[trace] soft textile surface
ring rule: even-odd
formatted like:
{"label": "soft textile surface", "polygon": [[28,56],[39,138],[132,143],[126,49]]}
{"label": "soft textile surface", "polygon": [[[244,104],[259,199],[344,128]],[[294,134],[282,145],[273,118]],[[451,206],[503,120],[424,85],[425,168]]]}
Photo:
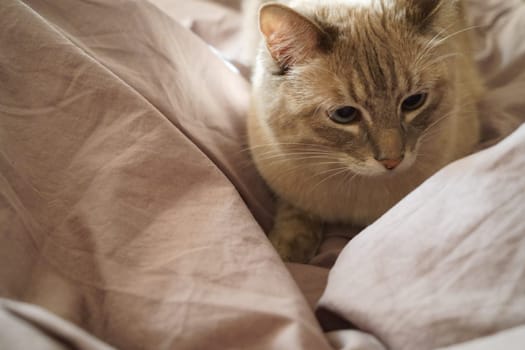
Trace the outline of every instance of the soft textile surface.
{"label": "soft textile surface", "polygon": [[[0,296],[40,305],[115,347],[126,349],[415,349],[483,349],[494,344],[506,349],[525,342],[523,328],[507,329],[525,324],[525,275],[524,178],[525,127],[492,148],[447,167],[347,245],[326,281],[328,271],[347,239],[332,234],[315,260],[319,266],[283,265],[263,234],[271,226],[272,198],[253,169],[244,145],[244,120],[249,98],[249,83],[219,57],[235,60],[240,53],[238,2],[97,0],[88,2],[65,0],[2,0],[0,10]],[[470,13],[475,25],[477,57],[490,90],[482,104],[485,146],[495,143],[525,119],[525,57],[525,6],[518,0],[470,0]],[[39,316],[39,331],[68,341],[70,348],[82,348],[83,335],[64,325],[61,333],[55,318],[33,309]],[[0,316],[0,326],[17,324],[21,334],[30,330],[24,322]],[[320,325],[311,311],[326,286],[321,302]],[[501,330],[495,337],[480,338]],[[361,330],[347,329],[351,323]]]}
{"label": "soft textile surface", "polygon": [[109,346],[68,322],[56,316],[51,314],[45,310],[35,306],[3,299],[0,298],[0,349],[66,350],[72,348],[86,350],[110,350],[115,348]]}
{"label": "soft textile surface", "polygon": [[522,350],[525,343],[525,326],[522,326],[501,332],[495,335],[481,338],[468,342],[440,349],[438,350],[497,350],[501,349],[508,350]]}
{"label": "soft textile surface", "polygon": [[242,151],[248,84],[224,65],[206,45],[150,3],[123,1],[4,1],[0,2],[0,74],[3,87],[0,91],[0,231],[0,280],[2,296],[35,302],[76,323],[117,348],[129,349],[211,349],[246,348],[257,338],[256,348],[303,348],[302,343],[320,350],[329,347],[304,297],[269,244],[253,215],[263,227],[268,225],[269,198],[250,165],[247,153]]}

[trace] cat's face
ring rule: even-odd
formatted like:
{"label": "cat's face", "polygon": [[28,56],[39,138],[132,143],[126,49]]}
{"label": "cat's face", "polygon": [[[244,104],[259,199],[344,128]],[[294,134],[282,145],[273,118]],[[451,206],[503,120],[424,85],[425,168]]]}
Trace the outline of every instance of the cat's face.
{"label": "cat's face", "polygon": [[368,176],[391,174],[408,169],[420,158],[424,158],[426,154],[419,154],[425,142],[440,142],[435,133],[439,125],[455,107],[453,76],[448,66],[454,54],[439,46],[435,29],[417,25],[410,11],[396,9],[376,11],[349,9],[343,6],[337,11],[319,8],[306,19],[279,5],[269,5],[271,13],[261,13],[261,28],[265,34],[270,55],[265,60],[266,70],[263,77],[268,91],[266,98],[272,112],[267,122],[277,142],[282,144],[284,149],[289,145],[300,145],[332,153],[330,159],[337,159],[337,165],[344,164],[355,173]]}

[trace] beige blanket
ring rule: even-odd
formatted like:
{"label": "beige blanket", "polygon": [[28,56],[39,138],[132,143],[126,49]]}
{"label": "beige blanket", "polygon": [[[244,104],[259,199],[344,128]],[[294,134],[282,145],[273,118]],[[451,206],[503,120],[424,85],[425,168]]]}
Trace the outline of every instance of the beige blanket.
{"label": "beige blanket", "polygon": [[[32,331],[70,348],[94,349],[106,347],[98,340],[120,349],[438,349],[513,349],[525,342],[525,286],[525,126],[499,142],[525,119],[525,5],[518,0],[470,0],[471,16],[476,28],[478,59],[490,91],[483,103],[485,145],[497,145],[446,167],[348,244],[331,270],[329,269],[347,240],[334,234],[326,240],[315,266],[282,264],[263,233],[271,227],[272,197],[255,172],[245,147],[244,121],[249,98],[248,69],[235,63],[241,51],[239,7],[202,1],[58,0],[1,0],[0,5],[0,297],[39,305],[71,323],[66,323],[37,308],[2,300],[0,324],[7,349],[29,340]],[[100,340],[92,339],[74,324]]]}

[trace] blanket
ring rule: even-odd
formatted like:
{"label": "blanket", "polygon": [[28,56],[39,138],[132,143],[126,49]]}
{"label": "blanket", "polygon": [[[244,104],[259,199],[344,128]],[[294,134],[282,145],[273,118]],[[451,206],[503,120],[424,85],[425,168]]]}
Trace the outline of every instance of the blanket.
{"label": "blanket", "polygon": [[349,228],[338,228],[328,235],[312,265],[283,264],[264,234],[272,227],[273,197],[255,170],[246,148],[245,119],[250,97],[249,67],[242,65],[241,15],[238,1],[134,0],[4,0],[0,2],[0,295],[0,348],[35,347],[90,349],[350,349],[518,349],[525,341],[525,185],[525,127],[519,127],[525,119],[525,42],[525,4],[518,0],[469,0],[469,14],[475,36],[476,58],[488,86],[488,94],[480,104],[484,126],[481,150],[444,168],[348,243]]}

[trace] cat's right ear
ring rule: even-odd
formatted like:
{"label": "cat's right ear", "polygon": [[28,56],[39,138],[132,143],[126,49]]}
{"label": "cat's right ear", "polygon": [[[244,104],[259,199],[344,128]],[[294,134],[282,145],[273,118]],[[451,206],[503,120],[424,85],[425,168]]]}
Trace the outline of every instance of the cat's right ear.
{"label": "cat's right ear", "polygon": [[259,13],[259,25],[269,51],[273,58],[282,69],[286,69],[314,55],[320,47],[325,34],[315,23],[288,7],[280,4],[271,3],[262,6]]}

